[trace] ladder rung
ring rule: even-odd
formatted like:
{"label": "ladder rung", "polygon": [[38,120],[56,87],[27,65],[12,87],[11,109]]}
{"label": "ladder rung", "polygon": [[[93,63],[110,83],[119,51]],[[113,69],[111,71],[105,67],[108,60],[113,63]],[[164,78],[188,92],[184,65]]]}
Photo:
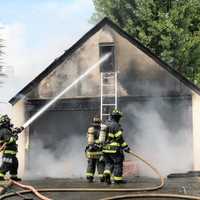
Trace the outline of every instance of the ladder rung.
{"label": "ladder rung", "polygon": [[113,72],[112,71],[108,72],[104,72],[103,74],[105,75],[106,74],[115,74],[117,72]]}
{"label": "ladder rung", "polygon": [[113,84],[102,84],[103,86],[107,86],[111,87],[112,86],[116,86]]}
{"label": "ladder rung", "polygon": [[115,106],[117,104],[102,104],[102,106]]}
{"label": "ladder rung", "polygon": [[102,95],[102,97],[108,97],[115,96],[115,94],[106,94]]}
{"label": "ladder rung", "polygon": [[107,76],[111,75],[115,75],[115,72],[105,72],[103,73],[104,77],[106,74]]}
{"label": "ladder rung", "polygon": [[103,77],[103,79],[114,79],[116,77],[112,76],[106,76],[108,77]]}

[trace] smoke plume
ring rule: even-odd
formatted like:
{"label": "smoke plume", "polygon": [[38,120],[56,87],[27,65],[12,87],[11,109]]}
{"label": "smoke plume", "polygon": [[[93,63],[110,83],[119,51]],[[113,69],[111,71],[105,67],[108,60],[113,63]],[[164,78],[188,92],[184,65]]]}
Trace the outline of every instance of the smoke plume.
{"label": "smoke plume", "polygon": [[[154,100],[146,102],[129,104],[124,110],[125,113],[128,117],[128,121],[125,125],[128,133],[126,138],[133,150],[140,155],[145,159],[151,163],[164,175],[171,173],[185,172],[192,169],[192,139],[191,132],[189,124],[186,120],[188,112],[183,102],[175,107],[160,98],[159,100]],[[142,162],[137,162],[139,169],[140,175],[148,175],[152,176],[153,173]],[[176,107],[180,107],[181,111],[177,113]]]}
{"label": "smoke plume", "polygon": [[52,178],[82,177],[86,169],[86,159],[84,155],[84,138],[76,136],[69,136],[66,140],[60,141],[55,141],[56,145],[55,149],[46,148],[40,139],[34,138],[31,143],[31,150],[30,161],[31,165],[26,173],[26,179],[33,179],[49,177]]}

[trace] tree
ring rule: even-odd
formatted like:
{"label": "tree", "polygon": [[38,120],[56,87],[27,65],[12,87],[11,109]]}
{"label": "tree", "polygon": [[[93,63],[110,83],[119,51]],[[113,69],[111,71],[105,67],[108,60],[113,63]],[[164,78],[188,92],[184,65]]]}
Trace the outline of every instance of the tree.
{"label": "tree", "polygon": [[136,38],[158,56],[189,79],[200,85],[200,11],[200,0],[105,0],[93,0],[96,11],[92,17],[92,21],[97,21],[107,16],[132,36]]}

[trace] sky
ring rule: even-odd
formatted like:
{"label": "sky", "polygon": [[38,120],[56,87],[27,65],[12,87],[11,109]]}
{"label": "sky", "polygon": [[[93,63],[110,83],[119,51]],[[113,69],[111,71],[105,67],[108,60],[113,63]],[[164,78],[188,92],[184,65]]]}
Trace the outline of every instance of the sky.
{"label": "sky", "polygon": [[[0,36],[4,41],[3,45],[5,46],[4,50],[5,54],[3,58],[5,67],[5,72],[8,73],[8,77],[4,79],[5,83],[3,87],[0,87],[0,102],[6,102],[41,72],[54,60],[66,50],[93,26],[89,21],[91,16],[94,11],[92,0],[16,0],[0,0]],[[0,109],[1,111],[3,103],[1,104]]]}

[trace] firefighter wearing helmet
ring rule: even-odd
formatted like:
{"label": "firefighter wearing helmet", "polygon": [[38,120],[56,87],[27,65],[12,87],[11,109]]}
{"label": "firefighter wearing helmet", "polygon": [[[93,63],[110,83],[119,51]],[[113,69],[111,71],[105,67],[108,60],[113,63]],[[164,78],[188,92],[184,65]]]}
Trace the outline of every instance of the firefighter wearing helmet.
{"label": "firefighter wearing helmet", "polygon": [[127,143],[124,141],[123,136],[123,130],[119,122],[122,116],[122,114],[119,110],[115,109],[111,112],[110,117],[110,119],[106,121],[104,126],[102,126],[100,137],[100,141],[103,145],[103,150],[102,148],[105,164],[105,168],[104,173],[105,181],[107,184],[111,184],[111,176],[113,177],[114,181],[114,183],[120,184],[121,183],[125,183],[122,176],[123,174],[123,165],[124,155],[123,151],[128,152],[130,151],[130,148],[129,148]]}
{"label": "firefighter wearing helmet", "polygon": [[7,172],[11,173],[10,174],[10,178],[17,181],[21,180],[21,179],[17,177],[18,164],[18,160],[16,156],[17,152],[17,146],[16,142],[18,138],[17,134],[21,132],[24,128],[23,127],[19,128],[13,128],[13,124],[11,124],[11,121],[8,115],[3,115],[1,116],[0,117],[0,149],[3,153],[2,158],[2,163],[0,167],[0,180],[4,180],[4,178]]}
{"label": "firefighter wearing helmet", "polygon": [[101,127],[101,121],[99,117],[94,117],[92,121],[92,123],[88,129],[87,136],[87,145],[85,151],[87,159],[87,166],[86,177],[88,181],[89,182],[93,182],[94,176],[96,169],[97,168],[99,179],[100,177],[100,182],[104,182],[103,171],[104,173],[104,160],[103,160],[101,147],[99,141],[99,135]]}

